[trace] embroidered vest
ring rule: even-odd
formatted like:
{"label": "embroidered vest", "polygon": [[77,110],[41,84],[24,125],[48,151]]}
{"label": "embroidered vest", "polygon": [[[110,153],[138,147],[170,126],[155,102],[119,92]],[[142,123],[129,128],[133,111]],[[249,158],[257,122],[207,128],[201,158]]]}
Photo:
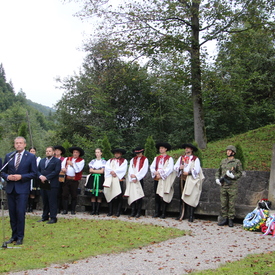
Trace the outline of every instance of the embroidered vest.
{"label": "embroidered vest", "polygon": [[[79,181],[77,180],[81,180],[82,176],[82,171],[78,173],[75,173],[75,175],[74,180]],[[75,162],[81,162],[83,159],[79,157],[80,158],[77,158]],[[68,157],[67,160],[72,161],[73,157]],[[66,162],[66,166],[67,168],[67,164]]]}

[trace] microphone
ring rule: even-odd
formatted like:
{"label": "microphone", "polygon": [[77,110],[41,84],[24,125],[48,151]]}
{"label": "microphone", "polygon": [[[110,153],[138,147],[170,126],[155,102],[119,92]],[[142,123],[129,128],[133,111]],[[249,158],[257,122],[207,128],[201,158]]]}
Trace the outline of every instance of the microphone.
{"label": "microphone", "polygon": [[19,151],[15,151],[9,155],[9,157],[10,159],[15,156],[15,154]]}

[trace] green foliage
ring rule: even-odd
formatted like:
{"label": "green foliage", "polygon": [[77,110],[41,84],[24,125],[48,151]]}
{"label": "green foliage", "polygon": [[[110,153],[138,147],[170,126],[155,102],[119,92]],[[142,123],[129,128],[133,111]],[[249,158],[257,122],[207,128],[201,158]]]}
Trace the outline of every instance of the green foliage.
{"label": "green foliage", "polygon": [[[52,131],[55,127],[54,118],[48,119],[42,114],[31,106],[29,106],[25,94],[22,89],[16,95],[11,80],[8,84],[5,77],[5,73],[2,63],[0,66],[0,135],[1,139],[0,148],[0,156],[2,156],[13,149],[13,140],[18,135],[26,137],[27,141],[27,146],[31,146],[30,137],[27,125],[29,119],[32,135],[33,146],[37,147],[37,155],[44,155],[46,146],[52,145],[53,136]],[[26,113],[30,114],[28,120],[27,118]]]}
{"label": "green foliage", "polygon": [[[150,69],[154,72],[161,69],[155,65],[163,60],[163,55],[169,55],[173,61],[179,56],[183,59],[182,66],[172,68],[170,73],[176,80],[180,80],[184,83],[183,87],[190,87],[189,92],[193,103],[194,137],[200,148],[206,148],[206,137],[203,107],[204,96],[202,92],[202,67],[204,56],[203,46],[209,41],[228,39],[228,34],[235,33],[240,33],[239,38],[251,30],[256,32],[261,28],[273,31],[273,12],[275,5],[274,1],[235,1],[220,0],[217,5],[217,0],[199,1],[172,1],[168,0],[160,1],[155,0],[133,1],[125,1],[119,6],[110,6],[108,1],[103,0],[93,1],[83,0],[83,10],[79,16],[90,17],[99,16],[103,19],[96,30],[96,37],[107,38],[126,55],[134,57],[145,56],[149,59],[153,65]],[[228,112],[234,111],[233,116],[237,122],[236,126],[232,127],[222,122],[223,115],[219,113],[216,117],[219,121],[222,125],[228,133],[233,128],[233,134],[238,133],[235,129],[239,131],[243,129],[239,119],[246,112],[241,107],[239,112],[233,104]],[[216,140],[223,135],[222,130],[217,133],[216,128],[211,121],[212,115],[207,118],[213,134],[217,134]],[[255,73],[253,81],[247,81],[255,85],[262,75]],[[231,87],[225,90],[239,92],[233,82]],[[232,114],[225,117],[230,121]],[[228,80],[227,74],[222,79]],[[236,69],[232,67],[232,72]],[[274,42],[269,44],[273,46]],[[251,59],[250,63],[255,60]]]}
{"label": "green foliage", "polygon": [[[0,272],[6,272],[21,271],[31,269],[47,267],[54,263],[62,264],[93,256],[109,253],[117,253],[140,247],[185,235],[184,231],[173,228],[168,228],[147,224],[124,222],[117,220],[71,219],[60,218],[54,226],[45,226],[44,223],[37,223],[37,217],[26,216],[26,235],[24,239],[24,243],[20,248],[20,258],[18,255],[18,249],[9,249],[1,250],[1,261]],[[5,230],[9,229],[8,217],[5,218]],[[62,237],[59,236],[62,231]]]}
{"label": "green foliage", "polygon": [[102,157],[103,157],[107,160],[112,158],[111,147],[109,140],[107,136],[108,135],[104,135],[104,137],[102,141]]}
{"label": "green foliage", "polygon": [[22,122],[19,129],[18,134],[18,136],[21,136],[25,138],[26,139],[27,139],[28,133],[28,127],[26,122]]}
{"label": "green foliage", "polygon": [[[273,31],[260,27],[256,30],[251,29],[244,32],[235,32],[231,34],[226,39],[219,41],[219,52],[215,63],[212,68],[207,66],[205,69],[203,91],[206,124],[208,140],[211,141],[231,136],[274,123],[275,119],[275,95],[274,91],[275,83],[275,63],[274,56],[275,52]],[[246,23],[239,27],[239,31],[250,25]]]}
{"label": "green foliage", "polygon": [[71,144],[68,140],[65,140],[62,144],[62,145],[66,151],[64,155],[62,156],[67,157],[71,156],[71,154],[68,149],[73,146]]}
{"label": "green foliage", "polygon": [[203,153],[201,149],[199,148],[198,147],[198,144],[194,141],[195,142],[191,143],[199,149],[198,150],[197,152],[194,152],[194,155],[198,157],[200,160],[201,167],[203,167]]}
{"label": "green foliage", "polygon": [[151,163],[152,163],[156,155],[156,148],[155,144],[156,144],[152,136],[148,136],[146,140],[145,147],[144,155],[148,158],[150,164]]}
{"label": "green foliage", "polygon": [[243,169],[244,171],[246,167],[246,163],[245,158],[242,148],[242,147],[239,142],[235,147],[236,147],[236,153],[235,158],[240,160],[242,164]]}

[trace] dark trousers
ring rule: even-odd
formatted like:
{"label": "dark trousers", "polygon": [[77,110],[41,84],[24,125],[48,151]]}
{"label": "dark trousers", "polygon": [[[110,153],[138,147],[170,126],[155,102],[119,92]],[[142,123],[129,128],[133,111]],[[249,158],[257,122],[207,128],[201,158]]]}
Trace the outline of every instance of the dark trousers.
{"label": "dark trousers", "polygon": [[19,239],[23,239],[24,237],[25,223],[25,212],[29,194],[18,194],[14,189],[11,194],[7,194],[8,202],[9,213],[11,229],[12,229],[12,238],[16,240]]}
{"label": "dark trousers", "polygon": [[62,194],[63,200],[67,200],[69,199],[69,195],[71,195],[71,199],[74,200],[78,199],[77,198],[77,195],[79,182],[74,180],[66,180],[63,184],[63,190]]}
{"label": "dark trousers", "polygon": [[156,193],[158,185],[158,181],[154,180],[154,186],[155,202],[155,214],[159,214],[160,216],[161,208],[161,197]]}
{"label": "dark trousers", "polygon": [[45,190],[41,189],[41,194],[43,202],[43,210],[42,219],[46,220],[50,218],[51,219],[55,220],[57,215],[57,208],[58,208],[57,204],[58,188],[51,188],[51,190]]}

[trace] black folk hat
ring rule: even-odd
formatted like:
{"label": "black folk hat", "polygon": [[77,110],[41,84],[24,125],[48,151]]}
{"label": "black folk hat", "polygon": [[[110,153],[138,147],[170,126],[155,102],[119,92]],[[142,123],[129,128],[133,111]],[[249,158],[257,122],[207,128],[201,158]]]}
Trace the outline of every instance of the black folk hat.
{"label": "black folk hat", "polygon": [[131,151],[135,154],[143,153],[145,151],[144,148],[143,148],[139,146],[137,147]]}
{"label": "black folk hat", "polygon": [[54,145],[54,149],[59,149],[61,151],[61,155],[65,154],[66,151],[64,147],[59,145],[55,146]]}
{"label": "black folk hat", "polygon": [[156,144],[156,148],[159,149],[160,147],[164,147],[168,150],[167,151],[171,150],[171,145],[169,143],[161,142]]}
{"label": "black folk hat", "polygon": [[113,149],[110,151],[114,154],[118,152],[122,154],[123,156],[126,152],[126,150],[119,148],[115,148],[117,149]]}
{"label": "black folk hat", "polygon": [[68,148],[69,152],[73,153],[74,149],[75,150],[79,151],[80,155],[80,157],[84,155],[84,150],[81,148],[77,146],[72,146],[74,147],[70,147],[69,150]]}
{"label": "black folk hat", "polygon": [[194,152],[198,151],[198,148],[193,145],[189,143],[186,143],[182,145],[182,148],[185,149],[187,147],[191,148]]}

